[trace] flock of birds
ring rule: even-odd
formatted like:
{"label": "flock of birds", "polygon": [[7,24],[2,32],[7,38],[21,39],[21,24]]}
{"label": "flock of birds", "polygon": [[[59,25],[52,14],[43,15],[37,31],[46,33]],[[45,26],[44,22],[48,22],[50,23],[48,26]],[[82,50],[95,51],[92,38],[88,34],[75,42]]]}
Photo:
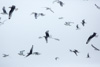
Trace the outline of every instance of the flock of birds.
{"label": "flock of birds", "polygon": [[[11,5],[13,6],[9,7],[10,9],[9,13],[7,12],[5,7],[5,5],[2,9],[3,12],[0,14],[4,15],[8,15],[8,19],[11,19],[12,15],[14,11],[14,10],[18,10],[18,7],[17,9],[15,5]],[[25,50],[21,50],[18,54],[18,55],[28,57],[31,55],[41,55],[41,53],[37,52],[33,52],[33,46],[34,48],[33,44],[30,50],[27,54],[27,55],[24,54]],[[53,38],[51,35],[50,37],[49,30],[46,31],[44,36],[40,36],[39,39],[44,38],[46,42],[47,44],[48,42],[48,40],[49,38],[59,41],[61,40],[57,38]],[[94,37],[98,37],[97,33],[96,32],[92,32],[94,33],[90,35],[87,39],[86,44],[88,44]],[[35,14],[34,15],[35,19],[36,19],[40,16],[45,16],[45,14],[43,13],[32,12],[31,15]],[[64,5],[64,3],[63,2],[59,0],[56,0],[52,3],[58,3],[62,8]],[[77,49],[71,50],[71,49],[68,51],[73,52],[77,57],[79,52]],[[63,25],[70,26],[72,26],[70,25],[75,23],[73,22],[65,22],[65,24]],[[99,49],[92,44],[91,43],[91,47],[93,47],[96,51],[100,51],[100,49]],[[52,12],[53,14],[54,12],[51,8],[47,7],[44,7],[45,9]],[[86,23],[85,19],[83,19],[81,23],[83,27],[84,27]],[[78,23],[76,26],[76,30],[79,30],[80,28]],[[3,57],[7,57],[10,55],[8,54],[3,54]],[[97,4],[94,4],[99,10],[100,8]],[[5,24],[3,23],[7,20],[5,20],[2,22],[0,21],[0,24]],[[87,54],[87,58],[90,58],[90,56],[88,52]],[[55,57],[55,60],[59,59],[59,57]],[[63,17],[59,17],[58,19],[63,19]],[[2,19],[0,16],[0,20]]]}

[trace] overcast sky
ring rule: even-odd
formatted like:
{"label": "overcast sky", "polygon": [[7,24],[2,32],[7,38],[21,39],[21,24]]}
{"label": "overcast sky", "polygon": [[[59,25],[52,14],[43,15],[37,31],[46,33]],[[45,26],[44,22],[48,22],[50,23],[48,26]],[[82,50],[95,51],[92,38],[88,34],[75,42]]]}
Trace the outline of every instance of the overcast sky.
{"label": "overcast sky", "polygon": [[[15,5],[18,10],[13,12],[12,16],[10,20],[8,19],[8,15],[4,15],[0,14],[1,20],[0,19],[1,22],[5,20],[7,20],[5,23],[0,25],[0,67],[100,67],[100,51],[95,51],[94,48],[91,47],[91,43],[99,49],[100,49],[100,9],[96,8],[97,7],[93,4],[98,4],[96,5],[100,6],[100,1],[98,0],[62,0],[60,1],[64,2],[64,6],[62,7],[57,3],[51,3],[55,0],[0,0],[0,13],[2,12],[2,8],[4,5],[8,13],[9,13],[10,8],[7,8],[13,5]],[[38,56],[36,55],[32,55],[28,57],[18,55],[18,54],[21,50],[25,50],[24,54],[27,55],[32,45],[34,45],[33,51],[41,53],[42,54]],[[60,39],[60,41],[57,41],[53,39],[49,39],[48,42],[49,43],[46,43],[44,38],[42,39],[37,38],[45,35],[45,31],[49,30],[49,32],[52,37]],[[98,36],[98,37],[93,38],[87,45],[86,42],[88,37],[94,33],[92,32],[96,32]],[[41,16],[36,19],[35,20],[34,15],[31,15],[32,12],[43,13],[45,14],[45,16]],[[69,49],[73,49],[71,50],[77,49],[79,52],[78,56],[77,56],[73,53],[69,51]],[[72,26],[67,26],[63,24],[66,22],[73,22],[75,23],[70,25]],[[55,13],[49,12],[51,11],[45,9],[44,7],[50,7],[54,12]],[[86,25],[83,27],[81,23],[84,18],[86,22]],[[80,30],[76,30],[76,25],[78,24],[80,28]],[[9,56],[4,58],[3,55],[4,54],[9,54]],[[90,55],[90,58],[85,58],[87,57],[87,53],[91,54]],[[59,57],[59,58],[56,62],[55,57]],[[58,19],[59,17],[63,17],[63,19]]]}

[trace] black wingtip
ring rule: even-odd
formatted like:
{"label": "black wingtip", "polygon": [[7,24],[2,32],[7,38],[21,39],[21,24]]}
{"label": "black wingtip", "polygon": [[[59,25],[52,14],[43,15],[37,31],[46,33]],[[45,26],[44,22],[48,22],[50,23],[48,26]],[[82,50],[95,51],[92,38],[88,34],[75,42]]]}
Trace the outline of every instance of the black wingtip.
{"label": "black wingtip", "polygon": [[88,42],[85,43],[88,44]]}
{"label": "black wingtip", "polygon": [[10,19],[9,17],[8,19]]}

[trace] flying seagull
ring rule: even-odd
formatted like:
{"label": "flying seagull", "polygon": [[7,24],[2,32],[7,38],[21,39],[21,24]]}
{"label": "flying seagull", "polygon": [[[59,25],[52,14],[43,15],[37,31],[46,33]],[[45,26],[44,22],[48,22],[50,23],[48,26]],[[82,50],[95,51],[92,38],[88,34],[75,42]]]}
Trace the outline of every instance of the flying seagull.
{"label": "flying seagull", "polygon": [[58,19],[63,19],[63,17],[59,17]]}
{"label": "flying seagull", "polygon": [[3,54],[3,57],[8,57],[10,55],[6,54]]}
{"label": "flying seagull", "polygon": [[65,22],[65,24],[63,25],[70,26],[72,25],[70,24],[75,22]]}
{"label": "flying seagull", "polygon": [[94,32],[92,35],[91,34],[87,40],[86,44],[88,44],[92,38],[96,37],[97,35],[95,34],[98,34]]}
{"label": "flying seagull", "polygon": [[46,7],[45,6],[46,10],[50,10],[53,14],[54,12],[51,8],[47,7]]}
{"label": "flying seagull", "polygon": [[45,32],[46,36],[44,36],[46,41],[47,44],[48,42],[48,38],[50,37],[49,32],[49,30],[48,30]]}
{"label": "flying seagull", "polygon": [[100,51],[100,49],[96,48],[95,46],[91,44],[91,45],[95,50]]}
{"label": "flying seagull", "polygon": [[60,57],[55,57],[55,60],[58,60],[59,58]]}
{"label": "flying seagull", "polygon": [[90,58],[89,52],[87,55],[87,58]]}
{"label": "flying seagull", "polygon": [[84,27],[86,23],[84,18],[81,23],[82,23],[82,24]]}
{"label": "flying seagull", "polygon": [[45,16],[45,14],[41,13],[32,12],[31,15],[34,14],[35,19],[37,19],[37,17],[41,16]]}
{"label": "flying seagull", "polygon": [[52,3],[57,2],[59,4],[60,4],[61,7],[63,7],[64,3],[63,2],[59,0],[56,0]]}
{"label": "flying seagull", "polygon": [[3,13],[0,14],[8,14],[5,8],[5,6],[3,6],[2,11],[3,9]]}
{"label": "flying seagull", "polygon": [[38,13],[34,12],[32,12],[31,15],[34,14],[35,19],[37,19],[38,15]]}
{"label": "flying seagull", "polygon": [[100,8],[96,3],[95,5],[99,10]]}
{"label": "flying seagull", "polygon": [[8,7],[11,8],[9,12],[9,19],[11,19],[12,14],[16,8],[16,6],[14,5],[10,6],[12,7]]}
{"label": "flying seagull", "polygon": [[80,52],[79,51],[75,49],[76,50],[71,50],[69,51],[75,53],[76,56],[79,56],[76,54]]}
{"label": "flying seagull", "polygon": [[39,37],[39,39],[44,37],[46,41],[47,44],[48,42],[48,38],[50,37],[49,32],[49,31],[48,29],[45,33],[45,36],[41,37]]}
{"label": "flying seagull", "polygon": [[22,53],[26,50],[22,50],[22,51],[19,52],[21,53],[17,53],[21,56],[26,56]]}
{"label": "flying seagull", "polygon": [[27,57],[33,54],[33,44],[32,46],[29,53],[28,53],[26,57]]}
{"label": "flying seagull", "polygon": [[41,37],[38,38],[40,39],[41,38],[45,38],[46,42],[47,44],[48,42],[48,38],[54,39],[55,40],[59,41],[61,40],[57,38],[53,38],[49,35],[49,31],[48,29],[45,33],[45,36]]}

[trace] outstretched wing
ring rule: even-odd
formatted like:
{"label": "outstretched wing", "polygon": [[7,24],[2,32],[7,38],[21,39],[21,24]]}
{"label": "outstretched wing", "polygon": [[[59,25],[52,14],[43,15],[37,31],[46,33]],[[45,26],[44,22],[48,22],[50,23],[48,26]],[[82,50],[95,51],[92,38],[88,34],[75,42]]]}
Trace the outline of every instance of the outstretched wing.
{"label": "outstretched wing", "polygon": [[99,10],[100,8],[100,7],[95,4],[95,5]]}
{"label": "outstretched wing", "polygon": [[33,44],[30,50],[30,51],[26,57],[27,57],[32,54],[33,50]]}
{"label": "outstretched wing", "polygon": [[60,41],[60,39],[56,38],[51,38],[58,41]]}
{"label": "outstretched wing", "polygon": [[54,13],[54,11],[50,9],[51,12]]}
{"label": "outstretched wing", "polygon": [[56,0],[54,1],[52,2],[54,3],[59,1],[60,0]]}
{"label": "outstretched wing", "polygon": [[33,50],[33,44],[30,50],[31,55],[33,51]]}
{"label": "outstretched wing", "polygon": [[2,9],[5,14],[7,14],[6,9],[5,11],[5,7],[2,8]]}
{"label": "outstretched wing", "polygon": [[78,52],[74,52],[76,56],[78,56],[77,53]]}
{"label": "outstretched wing", "polygon": [[93,35],[89,36],[89,38],[87,40],[86,44],[90,43],[89,42],[93,37]]}
{"label": "outstretched wing", "polygon": [[91,44],[92,47],[96,50],[100,51],[100,50],[93,45]]}
{"label": "outstretched wing", "polygon": [[27,57],[31,54],[27,53],[29,54],[25,57]]}

